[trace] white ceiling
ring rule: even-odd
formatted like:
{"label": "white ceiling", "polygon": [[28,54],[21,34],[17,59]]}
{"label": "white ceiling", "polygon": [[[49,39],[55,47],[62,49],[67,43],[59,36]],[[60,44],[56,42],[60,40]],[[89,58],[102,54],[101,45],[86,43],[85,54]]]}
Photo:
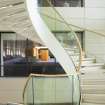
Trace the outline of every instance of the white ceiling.
{"label": "white ceiling", "polygon": [[21,35],[30,39],[39,43],[43,43],[42,42],[35,32],[35,30],[34,30],[30,20],[28,16],[28,14],[26,10],[24,0],[0,0],[0,31],[13,31]]}

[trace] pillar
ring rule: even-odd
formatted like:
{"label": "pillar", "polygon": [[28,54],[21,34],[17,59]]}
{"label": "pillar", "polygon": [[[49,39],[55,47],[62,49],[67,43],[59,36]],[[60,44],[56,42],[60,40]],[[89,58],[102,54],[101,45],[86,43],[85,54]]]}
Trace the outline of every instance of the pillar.
{"label": "pillar", "polygon": [[0,73],[1,75],[0,76],[4,76],[4,69],[3,56],[3,40],[2,33],[0,33],[0,63],[1,67],[0,68]]}

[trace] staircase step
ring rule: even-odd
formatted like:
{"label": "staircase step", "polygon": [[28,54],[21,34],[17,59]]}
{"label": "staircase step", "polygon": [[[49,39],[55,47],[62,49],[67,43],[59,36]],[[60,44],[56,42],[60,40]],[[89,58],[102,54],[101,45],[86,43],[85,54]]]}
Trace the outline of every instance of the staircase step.
{"label": "staircase step", "polygon": [[101,85],[105,84],[105,80],[103,79],[87,79],[89,80],[85,79],[81,79],[81,85]]}
{"label": "staircase step", "polygon": [[90,80],[91,78],[91,80],[104,79],[105,81],[105,73],[100,73],[102,72],[96,73],[84,73],[86,72],[82,73],[81,78],[81,79],[85,79]]}
{"label": "staircase step", "polygon": [[105,105],[105,104],[100,104],[88,103],[82,103],[79,105]]}
{"label": "staircase step", "polygon": [[65,47],[64,49],[67,51],[75,51],[77,49],[73,49]]}
{"label": "staircase step", "polygon": [[94,64],[93,63],[93,61],[82,61],[82,65]]}
{"label": "staircase step", "polygon": [[102,104],[105,104],[105,94],[83,94],[82,96],[83,100],[81,101],[88,103]]}
{"label": "staircase step", "polygon": [[94,61],[94,58],[84,58],[81,60],[86,61]]}
{"label": "staircase step", "polygon": [[104,70],[102,69],[88,70],[86,69],[87,70],[82,70],[80,71],[86,73],[84,74],[95,73],[93,74],[101,73],[105,73],[105,68]]}
{"label": "staircase step", "polygon": [[102,75],[105,76],[105,72],[103,71],[83,71],[80,73],[84,73],[85,77],[87,74],[89,76],[93,76],[98,75],[98,74],[102,76]]}
{"label": "staircase step", "polygon": [[[86,83],[86,79],[88,83],[88,79],[90,82],[90,79],[92,83],[92,81],[96,83],[97,83],[97,80],[101,78],[101,79],[105,80],[105,76],[101,76],[103,77],[96,75],[98,76],[91,77],[93,76],[88,77],[88,76],[81,77],[81,81],[85,81]],[[100,82],[101,82],[101,81],[100,80]]]}
{"label": "staircase step", "polygon": [[94,63],[90,64],[82,65],[82,67],[101,67],[102,68],[104,64],[105,63]]}
{"label": "staircase step", "polygon": [[101,74],[105,75],[105,70],[104,70],[98,69],[100,70],[91,70],[93,71],[87,70],[81,70],[81,73],[85,74],[83,75],[88,75],[89,76],[94,74],[95,75],[100,74],[101,76]]}
{"label": "staircase step", "polygon": [[104,68],[101,66],[98,66],[94,67],[85,67],[81,68],[80,72],[81,71],[88,71],[92,70],[93,71],[97,70],[98,72],[99,68],[101,70]]}
{"label": "staircase step", "polygon": [[8,102],[7,105],[24,105],[19,103],[18,103]]}
{"label": "staircase step", "polygon": [[105,94],[105,85],[81,85],[81,88],[83,89],[81,89],[83,94]]}
{"label": "staircase step", "polygon": [[[92,62],[85,62],[86,59],[90,60],[87,58],[83,58],[85,59],[82,64],[81,69],[81,85],[82,101],[81,105],[105,105],[105,69],[103,69],[104,63],[93,63],[91,59],[90,61]],[[94,62],[94,59],[93,60]]]}
{"label": "staircase step", "polygon": [[69,55],[73,57],[77,56],[77,57],[81,54],[77,53],[70,53],[68,52]]}
{"label": "staircase step", "polygon": [[81,71],[105,71],[105,69],[103,68],[97,69],[99,68],[89,67],[83,67],[82,69],[81,67]]}
{"label": "staircase step", "polygon": [[82,71],[84,69],[88,69],[86,70],[91,69],[103,69],[103,65],[100,65],[96,66],[81,66]]}
{"label": "staircase step", "polygon": [[93,64],[94,62],[94,58],[83,58],[82,61],[82,65],[87,65],[85,64],[89,65],[87,64]]}

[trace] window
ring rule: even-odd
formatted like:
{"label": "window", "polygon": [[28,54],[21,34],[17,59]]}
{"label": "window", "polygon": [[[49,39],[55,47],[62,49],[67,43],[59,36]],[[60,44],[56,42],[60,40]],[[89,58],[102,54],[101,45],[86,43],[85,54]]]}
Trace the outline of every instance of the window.
{"label": "window", "polygon": [[[58,7],[83,7],[84,3],[83,4],[83,0],[50,0],[53,5],[53,6]],[[39,6],[44,6],[45,7],[49,6],[49,2],[48,4],[47,0],[39,0],[38,2]]]}
{"label": "window", "polygon": [[[46,61],[44,62],[39,59],[40,55],[42,57],[41,53],[42,54],[47,52],[48,51],[44,52],[42,49],[37,51],[41,52],[39,53],[36,52],[38,56],[38,58],[35,56],[33,56],[33,53],[35,46],[41,46],[41,44],[36,42],[34,42],[24,37],[12,32],[1,32],[3,43],[3,53],[4,51],[2,58],[3,56],[3,64],[1,66],[2,69],[0,70],[0,76],[9,77],[20,77],[29,76],[30,73],[43,74],[63,74],[65,73],[63,69],[57,61],[56,63],[56,59],[52,59],[55,57],[52,55],[51,56],[50,62],[46,62]],[[2,70],[2,73],[1,71]]]}
{"label": "window", "polygon": [[20,56],[23,57],[25,56],[25,50],[26,42],[26,38],[22,37],[22,36],[15,34],[17,33],[10,32],[6,32],[8,33],[4,32],[0,34],[3,35],[3,46],[4,58],[6,58],[10,57],[11,58]]}
{"label": "window", "polygon": [[[28,39],[13,32],[1,32],[3,43],[3,65],[1,65],[1,66],[3,70],[3,74],[2,76],[9,77],[27,76],[28,76],[31,71],[29,73],[29,71],[31,68],[29,64],[30,64],[30,61],[28,65],[28,62],[27,58],[28,58],[26,54],[26,49],[31,48],[33,48],[34,44],[31,40],[28,40]],[[0,75],[1,76],[1,73]]]}

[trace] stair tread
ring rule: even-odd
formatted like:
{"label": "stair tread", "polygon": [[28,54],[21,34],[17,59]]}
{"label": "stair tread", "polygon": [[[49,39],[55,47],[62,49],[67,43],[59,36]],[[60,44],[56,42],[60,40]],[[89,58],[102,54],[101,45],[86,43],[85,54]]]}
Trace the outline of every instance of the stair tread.
{"label": "stair tread", "polygon": [[92,64],[81,65],[83,66],[87,66],[85,67],[92,66],[90,67],[95,66],[103,66],[105,64],[103,63],[90,63]]}
{"label": "stair tread", "polygon": [[[101,97],[105,98],[105,94],[82,94],[85,96],[86,98],[86,96],[90,98],[93,97],[97,97],[100,98],[98,97],[103,98]],[[105,100],[104,99],[104,101],[105,101]]]}
{"label": "stair tread", "polygon": [[100,71],[105,71],[105,69],[101,68],[97,68],[89,67],[85,67],[80,69],[82,71],[97,71],[102,70]]}
{"label": "stair tread", "polygon": [[85,78],[81,77],[81,85],[101,85],[105,84],[105,77],[103,78],[104,77],[101,78],[97,76],[95,79],[94,77],[92,78],[93,77],[87,78],[83,77]]}
{"label": "stair tread", "polygon": [[93,62],[94,58],[84,58],[81,60],[86,61],[92,60]]}
{"label": "stair tread", "polygon": [[90,85],[92,86],[88,85],[81,85],[82,87],[91,88],[89,87],[94,88],[94,87],[97,88],[95,87],[99,88],[100,88],[100,87],[105,89],[105,85]]}
{"label": "stair tread", "polygon": [[100,103],[105,104],[105,94],[90,94],[84,93],[86,94],[82,94],[83,100],[83,102],[89,102],[96,103]]}
{"label": "stair tread", "polygon": [[81,105],[105,105],[105,69],[102,68],[104,64],[105,63],[90,63],[86,62],[88,63],[83,63],[81,67],[81,74],[84,74],[82,75],[81,76],[81,87],[82,89],[81,88],[82,94],[82,101]]}
{"label": "stair tread", "polygon": [[89,103],[82,103],[79,105],[105,105],[105,104],[101,104]]}
{"label": "stair tread", "polygon": [[[91,80],[95,81],[96,80],[97,82],[98,78],[100,80],[105,80],[105,75],[100,75],[96,74],[98,75],[90,75],[90,77],[89,77],[86,75],[81,76],[81,80]],[[93,78],[93,76],[94,76],[94,77]]]}
{"label": "stair tread", "polygon": [[105,85],[81,85],[81,89],[83,94],[105,94]]}

